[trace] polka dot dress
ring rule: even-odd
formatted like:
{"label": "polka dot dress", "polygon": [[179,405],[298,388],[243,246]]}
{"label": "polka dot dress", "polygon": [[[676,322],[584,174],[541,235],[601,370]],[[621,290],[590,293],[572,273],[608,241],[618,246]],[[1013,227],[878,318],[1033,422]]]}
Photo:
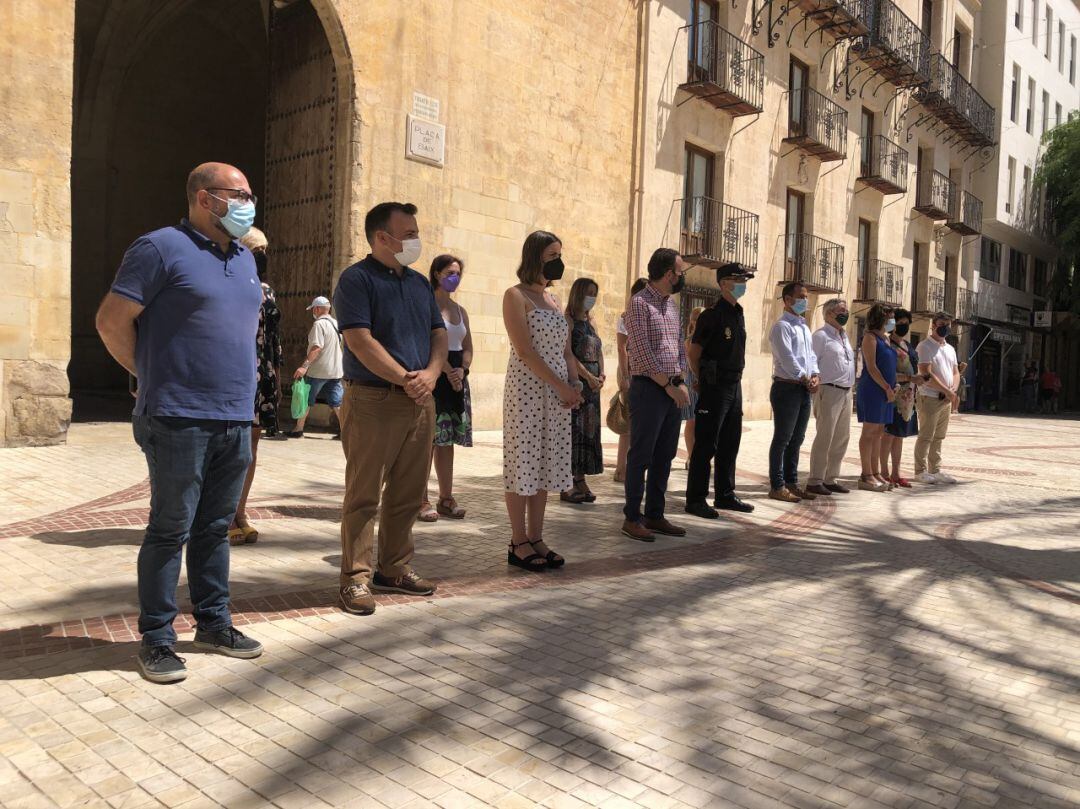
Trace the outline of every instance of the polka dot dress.
{"label": "polka dot dress", "polygon": [[[573,486],[571,464],[572,443],[571,434],[571,411],[563,407],[554,389],[534,375],[520,358],[511,350],[505,381],[503,430],[504,460],[504,482],[506,491],[528,496],[544,491],[562,492]],[[555,373],[565,380],[568,376],[564,352],[570,326],[561,312],[534,308],[526,314],[532,346]]]}

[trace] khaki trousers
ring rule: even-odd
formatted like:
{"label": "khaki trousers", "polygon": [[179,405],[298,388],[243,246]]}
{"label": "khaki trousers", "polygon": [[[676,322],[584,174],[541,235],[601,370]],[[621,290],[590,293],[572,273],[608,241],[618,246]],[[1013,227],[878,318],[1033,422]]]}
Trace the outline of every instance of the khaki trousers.
{"label": "khaki trousers", "polygon": [[[391,579],[404,573],[414,553],[412,530],[427,485],[429,460],[434,435],[435,413],[433,399],[419,406],[402,390],[348,385],[345,390],[341,411],[341,433],[346,462],[346,482],[342,521],[341,586],[369,583],[373,568]],[[377,568],[373,566],[376,515],[379,517],[378,556]]]}
{"label": "khaki trousers", "polygon": [[951,413],[951,402],[947,399],[940,399],[916,394],[916,407],[919,422],[917,439],[914,450],[914,463],[916,475],[926,471],[934,475],[940,471],[941,453],[942,442],[946,435]]}
{"label": "khaki trousers", "polygon": [[835,484],[849,441],[852,406],[852,392],[822,384],[814,397],[813,403],[816,421],[816,435],[811,449],[808,485]]}

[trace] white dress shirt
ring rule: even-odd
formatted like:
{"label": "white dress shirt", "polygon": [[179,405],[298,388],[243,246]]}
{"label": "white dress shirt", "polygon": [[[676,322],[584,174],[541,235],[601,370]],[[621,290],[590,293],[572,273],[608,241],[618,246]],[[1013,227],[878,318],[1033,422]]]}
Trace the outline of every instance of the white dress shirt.
{"label": "white dress shirt", "polygon": [[770,332],[770,344],[772,353],[774,377],[791,380],[799,380],[810,377],[818,373],[818,364],[813,347],[812,335],[803,317],[785,311],[781,318],[774,324]]}
{"label": "white dress shirt", "polygon": [[844,388],[852,388],[855,382],[855,364],[854,353],[845,331],[827,324],[813,334],[812,343],[820,371],[820,381],[824,384],[829,384]]}

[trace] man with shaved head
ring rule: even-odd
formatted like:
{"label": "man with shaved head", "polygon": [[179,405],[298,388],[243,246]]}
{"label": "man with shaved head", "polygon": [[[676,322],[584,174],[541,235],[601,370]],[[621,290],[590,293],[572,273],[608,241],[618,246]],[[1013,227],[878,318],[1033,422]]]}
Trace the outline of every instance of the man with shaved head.
{"label": "man with shaved head", "polygon": [[204,163],[190,173],[186,186],[188,214],[180,223],[140,236],[127,250],[113,284],[97,312],[97,329],[112,357],[139,380],[133,420],[134,437],[147,459],[151,491],[150,516],[138,559],[139,629],[143,639],[138,662],[145,677],[154,682],[177,682],[187,677],[184,661],[175,654],[176,633],[172,625],[178,611],[175,596],[183,549],[186,544],[189,590],[196,626],[194,647],[242,658],[258,657],[262,645],[233,628],[229,608],[229,546],[226,532],[235,513],[251,456],[250,432],[256,383],[256,336],[262,293],[252,253],[238,242],[254,223],[256,199],[244,174],[230,164]]}

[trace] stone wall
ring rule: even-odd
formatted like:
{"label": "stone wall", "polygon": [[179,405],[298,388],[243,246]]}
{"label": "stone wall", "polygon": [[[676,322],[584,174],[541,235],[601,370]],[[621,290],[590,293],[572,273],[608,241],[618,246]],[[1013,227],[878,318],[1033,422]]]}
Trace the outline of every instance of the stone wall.
{"label": "stone wall", "polygon": [[70,164],[74,7],[70,0],[6,0],[0,4],[0,62],[6,79],[0,83],[0,234],[0,445],[53,444],[64,439],[71,412],[66,371],[70,350]]}

